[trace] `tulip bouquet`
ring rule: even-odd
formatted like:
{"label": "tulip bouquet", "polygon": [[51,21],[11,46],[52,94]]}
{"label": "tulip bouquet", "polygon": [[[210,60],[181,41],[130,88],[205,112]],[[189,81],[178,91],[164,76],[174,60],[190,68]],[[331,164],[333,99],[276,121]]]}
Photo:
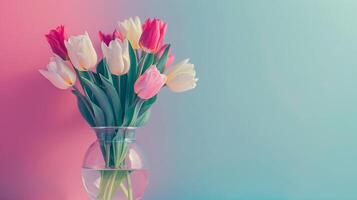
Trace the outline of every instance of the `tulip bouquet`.
{"label": "tulip bouquet", "polygon": [[[60,89],[70,89],[76,97],[79,110],[84,119],[93,127],[140,127],[148,120],[150,113],[150,108],[157,98],[160,89],[166,86],[174,92],[182,92],[195,88],[197,80],[193,64],[186,59],[172,66],[174,58],[170,50],[170,44],[164,43],[164,37],[168,25],[159,19],[148,19],[142,24],[139,18],[135,17],[120,22],[117,30],[110,34],[106,34],[99,31],[99,36],[103,58],[98,61],[97,54],[88,34],[73,36],[68,37],[62,25],[51,31],[45,36],[54,54],[46,68],[38,71],[55,86]],[[116,145],[108,146],[102,143],[101,147],[106,166],[113,168],[120,167],[123,161],[122,157],[127,153],[122,145]],[[117,181],[113,174],[107,174],[103,173],[100,185],[98,199],[104,200],[111,199],[113,191],[107,188],[113,186]],[[118,153],[106,155],[108,148]],[[126,192],[128,200],[134,199]],[[78,80],[80,87],[76,87],[76,78]],[[130,192],[130,187],[125,189]]]}

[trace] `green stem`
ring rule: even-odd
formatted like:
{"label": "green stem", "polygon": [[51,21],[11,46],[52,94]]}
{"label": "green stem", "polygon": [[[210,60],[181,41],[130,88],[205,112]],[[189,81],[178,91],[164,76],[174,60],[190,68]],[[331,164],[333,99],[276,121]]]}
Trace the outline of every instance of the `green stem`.
{"label": "green stem", "polygon": [[127,172],[127,177],[128,191],[128,200],[133,200],[133,196],[132,185],[130,175],[130,171]]}
{"label": "green stem", "polygon": [[136,59],[137,63],[138,63],[140,58],[139,57],[139,52],[137,48],[135,51],[136,57],[135,55]]}
{"label": "green stem", "polygon": [[110,166],[110,152],[111,154],[110,149],[110,143],[107,143],[105,140],[104,143],[105,141],[104,147],[105,145],[106,156],[105,160],[106,168],[109,168]]}
{"label": "green stem", "polygon": [[128,197],[128,191],[123,183],[124,178],[126,178],[126,174],[123,173],[128,173],[118,170],[107,170],[102,172],[101,177],[101,181],[99,191],[98,200],[112,200],[118,188],[120,188],[126,197]]}
{"label": "green stem", "polygon": [[131,120],[129,124],[129,126],[135,126],[136,121],[138,117],[140,110],[144,102],[145,101],[139,98],[138,99],[137,104],[135,108],[134,113]]}
{"label": "green stem", "polygon": [[101,174],[100,188],[99,189],[100,191],[98,197],[99,200],[106,200],[108,195],[107,191],[111,182],[110,176],[108,176],[108,172],[110,171],[102,171]]}
{"label": "green stem", "polygon": [[[118,188],[122,194],[129,200],[133,200],[132,187],[131,182],[128,178],[130,172],[122,169],[126,169],[124,167],[125,163],[125,159],[127,152],[128,147],[126,143],[127,131],[129,130],[124,130],[123,137],[121,138],[113,138],[112,144],[113,152],[109,155],[108,151],[106,155],[106,160],[111,159],[114,161],[106,168],[112,168],[115,170],[107,170],[102,172],[98,198],[100,200],[112,200]],[[105,143],[106,148],[108,149],[107,143]],[[127,182],[127,184],[124,183]]]}
{"label": "green stem", "polygon": [[144,64],[148,54],[144,52],[143,52],[140,60],[138,66],[138,70],[137,77],[139,77],[141,75],[143,67]]}
{"label": "green stem", "polygon": [[88,100],[84,97],[86,96],[83,96],[75,85],[73,85],[72,88],[73,92],[77,94],[79,98],[81,98],[85,105],[87,109],[88,109],[91,116],[94,121],[95,119],[95,118],[92,108],[88,103]]}
{"label": "green stem", "polygon": [[88,73],[90,78],[93,83],[96,83],[96,80],[92,72],[91,71],[87,71],[87,73]]}
{"label": "green stem", "polygon": [[114,171],[113,176],[110,177],[113,177],[109,179],[111,180],[110,182],[109,189],[107,193],[106,193],[108,197],[107,199],[110,200],[111,200],[111,199],[114,194],[116,188],[113,187],[115,187],[115,183],[117,176],[118,172],[116,171]]}
{"label": "green stem", "polygon": [[120,187],[123,192],[128,199],[128,191],[123,182],[121,182],[120,185]]}
{"label": "green stem", "polygon": [[123,112],[124,105],[123,107],[122,101],[120,97],[121,93],[120,94],[121,90],[120,92],[121,88],[121,80],[120,76],[117,76],[117,84],[116,82],[117,86],[117,93],[119,96],[120,104],[118,105],[120,108],[119,119],[117,119],[117,125],[120,126],[122,125],[123,119],[124,115],[123,117],[124,111]]}

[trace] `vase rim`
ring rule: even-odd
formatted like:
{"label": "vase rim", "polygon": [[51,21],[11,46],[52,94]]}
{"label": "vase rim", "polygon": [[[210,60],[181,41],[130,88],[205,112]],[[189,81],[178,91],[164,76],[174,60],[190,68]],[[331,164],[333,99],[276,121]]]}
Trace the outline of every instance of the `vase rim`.
{"label": "vase rim", "polygon": [[114,129],[125,129],[134,130],[138,128],[139,127],[129,126],[99,126],[95,127],[90,127],[95,130],[99,130]]}

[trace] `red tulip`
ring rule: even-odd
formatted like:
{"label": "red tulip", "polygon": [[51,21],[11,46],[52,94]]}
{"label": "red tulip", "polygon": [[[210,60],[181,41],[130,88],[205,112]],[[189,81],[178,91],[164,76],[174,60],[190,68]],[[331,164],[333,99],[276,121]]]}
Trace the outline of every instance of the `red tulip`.
{"label": "red tulip", "polygon": [[106,34],[100,31],[99,32],[99,36],[100,40],[106,44],[108,46],[111,41],[116,39],[117,38],[122,42],[123,42],[125,38],[124,37],[121,33],[116,30],[114,30],[112,34]]}
{"label": "red tulip", "polygon": [[142,27],[143,31],[142,35],[141,35],[139,43],[141,48],[145,51],[149,53],[157,53],[160,49],[162,47],[163,41],[167,27],[167,24],[162,21],[158,19],[152,19],[148,18],[145,22]]}
{"label": "red tulip", "polygon": [[46,37],[48,42],[50,45],[53,52],[64,60],[68,60],[69,59],[67,50],[65,46],[64,41],[68,39],[66,32],[65,34],[64,26],[63,25],[59,26],[55,29],[50,30],[50,32],[44,36]]}

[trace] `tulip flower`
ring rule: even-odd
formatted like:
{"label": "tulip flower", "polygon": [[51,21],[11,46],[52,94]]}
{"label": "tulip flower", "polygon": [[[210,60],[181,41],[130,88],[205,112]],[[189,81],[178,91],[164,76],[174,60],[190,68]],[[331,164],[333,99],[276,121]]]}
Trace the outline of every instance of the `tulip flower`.
{"label": "tulip flower", "polygon": [[196,82],[199,80],[195,77],[196,73],[194,67],[194,65],[190,63],[188,59],[185,59],[185,60],[165,70],[164,73],[167,77],[166,84],[173,92],[183,92],[192,89],[196,87]]}
{"label": "tulip flower", "polygon": [[106,34],[100,31],[99,32],[99,36],[100,40],[106,44],[108,46],[111,41],[117,39],[121,40],[119,41],[124,41],[124,37],[121,33],[116,30],[114,30],[112,34]]}
{"label": "tulip flower", "polygon": [[138,17],[133,18],[135,19],[131,18],[128,19],[118,23],[119,25],[119,30],[129,41],[134,49],[138,49],[140,48],[139,44],[139,40],[142,33],[142,27],[141,22],[139,17]]}
{"label": "tulip flower", "polygon": [[141,48],[145,51],[149,53],[155,53],[159,51],[162,46],[163,42],[163,41],[167,27],[166,23],[158,19],[152,19],[148,18],[143,25],[143,32],[140,38],[140,39],[139,43]]}
{"label": "tulip flower", "polygon": [[67,40],[69,41],[65,41],[65,45],[68,51],[68,55],[71,61],[75,68],[81,71],[86,71],[92,68],[96,65],[97,59],[97,55],[91,41],[87,32],[86,31],[84,35],[72,36]]}
{"label": "tulip flower", "polygon": [[56,56],[52,57],[48,65],[47,66],[47,70],[41,69],[38,71],[46,78],[55,86],[60,89],[66,89],[74,85],[76,78],[76,77],[75,73],[71,70],[69,66],[65,64],[63,60],[60,57]]}
{"label": "tulip flower", "polygon": [[67,38],[68,38],[65,32],[64,27],[62,24],[61,26],[59,26],[55,29],[49,30],[51,31],[47,34],[45,36],[47,40],[50,45],[53,52],[64,60],[68,60],[68,55],[67,50],[64,43]]}
{"label": "tulip flower", "polygon": [[165,75],[160,73],[156,67],[155,65],[151,65],[136,81],[134,85],[134,90],[137,95],[142,99],[146,100],[151,98],[156,95],[165,83],[166,79]]}
{"label": "tulip flower", "polygon": [[109,69],[112,74],[120,75],[124,74],[128,72],[130,67],[130,59],[128,49],[128,41],[126,40],[123,42],[117,39],[115,39],[110,42],[108,46],[103,42],[101,44],[103,55],[106,60]]}
{"label": "tulip flower", "polygon": [[[175,58],[171,52],[171,50],[170,48],[168,55],[165,65],[165,69],[169,67],[171,65]],[[157,54],[159,59],[160,58],[161,58],[164,52],[168,46],[168,44],[164,44],[166,45],[163,45],[160,49]]]}

